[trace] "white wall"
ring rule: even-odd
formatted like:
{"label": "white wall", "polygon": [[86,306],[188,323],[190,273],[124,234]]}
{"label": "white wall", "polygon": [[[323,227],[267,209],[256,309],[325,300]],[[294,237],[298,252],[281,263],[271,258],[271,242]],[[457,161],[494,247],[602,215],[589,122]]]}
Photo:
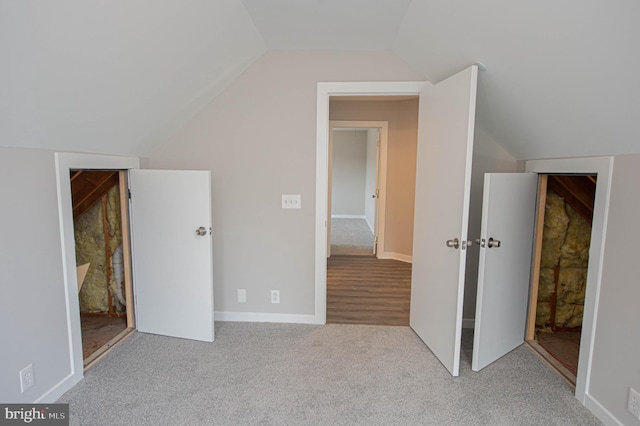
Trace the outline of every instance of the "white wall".
{"label": "white wall", "polygon": [[640,393],[640,286],[638,278],[640,274],[640,263],[638,259],[637,241],[640,241],[640,198],[637,187],[640,180],[640,155],[615,156],[613,170],[605,245],[605,253],[601,271],[602,277],[594,340],[591,382],[587,390],[588,394],[621,423],[627,425],[640,425],[640,421],[632,417],[626,410],[628,388],[632,387]]}
{"label": "white wall", "polygon": [[[3,206],[0,210],[0,277],[2,284],[2,296],[0,300],[0,340],[2,344],[0,368],[0,401],[5,403],[16,402],[52,401],[55,393],[70,384],[64,383],[71,374],[71,363],[66,311],[54,155],[51,151],[26,149],[0,148],[0,197]],[[24,393],[20,393],[19,370],[33,363],[35,385]]]}
{"label": "white wall", "polygon": [[387,175],[384,236],[384,252],[396,253],[408,257],[412,257],[413,241],[413,220],[415,189],[415,168],[417,141],[418,99],[400,101],[330,101],[330,120],[355,121],[385,121],[389,122],[387,157]]}
{"label": "white wall", "polygon": [[334,130],[332,141],[332,188],[331,192],[332,198],[331,203],[332,215],[365,216],[365,200],[364,196],[365,190],[367,166],[367,130],[362,130]]}
{"label": "white wall", "polygon": [[[472,172],[468,235],[470,241],[480,237],[482,209],[484,174],[492,172],[498,173],[517,172],[517,163],[515,159],[481,129],[475,128],[474,143]],[[479,260],[479,247],[474,242],[467,251],[463,317],[466,326],[470,326],[475,318],[475,314],[477,287],[477,279]]]}
{"label": "white wall", "polygon": [[364,194],[365,206],[365,219],[370,229],[375,233],[375,211],[376,199],[371,196],[375,194],[377,183],[378,171],[377,173],[378,154],[377,143],[379,139],[380,129],[367,129],[366,150],[366,159],[365,182]]}
{"label": "white wall", "polygon": [[[412,81],[424,79],[390,52],[327,52],[273,51],[264,55],[167,143],[149,156],[148,165],[153,168],[179,168],[212,170],[215,309],[219,312],[247,312],[314,315],[315,281],[315,195],[316,105],[317,83],[321,81]],[[302,194],[302,210],[281,210],[281,194]],[[247,290],[247,304],[236,303],[236,291],[239,287]],[[270,304],[269,295],[271,289],[280,289],[281,304]]]}

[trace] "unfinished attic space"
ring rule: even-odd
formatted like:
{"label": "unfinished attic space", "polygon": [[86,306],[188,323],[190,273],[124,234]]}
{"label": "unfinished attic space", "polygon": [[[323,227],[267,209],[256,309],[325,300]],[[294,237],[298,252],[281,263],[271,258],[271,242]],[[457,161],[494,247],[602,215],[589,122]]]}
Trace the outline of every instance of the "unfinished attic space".
{"label": "unfinished attic space", "polygon": [[592,221],[596,184],[596,176],[549,175],[547,179],[547,184],[537,298],[535,321],[535,338],[540,347],[547,353],[551,362],[561,374],[574,384],[577,372],[586,287]]}
{"label": "unfinished attic space", "polygon": [[83,265],[88,265],[84,279],[79,271],[79,298],[82,332],[83,354],[85,366],[103,352],[127,329],[123,250],[121,210],[118,171],[71,171],[71,181],[76,255],[76,263],[81,271]]}

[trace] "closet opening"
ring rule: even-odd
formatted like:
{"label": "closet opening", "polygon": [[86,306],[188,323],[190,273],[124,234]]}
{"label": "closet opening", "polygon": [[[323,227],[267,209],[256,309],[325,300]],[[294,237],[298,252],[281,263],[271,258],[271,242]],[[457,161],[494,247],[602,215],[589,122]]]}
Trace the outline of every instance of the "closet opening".
{"label": "closet opening", "polygon": [[130,248],[128,207],[127,172],[118,170],[71,170],[70,175],[76,259],[78,278],[78,289],[84,368],[88,368],[111,348],[134,330]]}
{"label": "closet opening", "polygon": [[596,175],[554,174],[541,174],[540,178],[532,271],[532,280],[526,341],[540,356],[571,384],[575,386],[578,367],[591,237],[591,231],[597,179]]}

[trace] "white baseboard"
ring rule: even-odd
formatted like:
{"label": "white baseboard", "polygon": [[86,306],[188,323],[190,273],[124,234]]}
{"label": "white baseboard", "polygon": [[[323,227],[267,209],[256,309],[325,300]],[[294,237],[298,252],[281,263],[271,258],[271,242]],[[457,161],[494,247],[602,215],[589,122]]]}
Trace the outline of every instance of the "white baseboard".
{"label": "white baseboard", "polygon": [[214,314],[214,320],[224,322],[261,322],[284,323],[316,324],[315,315],[284,314],[272,313],[231,312],[224,311],[216,311]]}
{"label": "white baseboard", "polygon": [[408,263],[412,263],[412,256],[391,252],[383,252],[376,255],[380,259],[390,259],[404,262]]}
{"label": "white baseboard", "polygon": [[597,417],[601,421],[608,426],[622,426],[625,425],[621,422],[610,412],[597,401],[591,395],[587,394],[585,397],[585,407]]}
{"label": "white baseboard", "polygon": [[373,235],[375,235],[375,232],[373,226],[365,216],[365,220],[369,228]]}
{"label": "white baseboard", "polygon": [[462,324],[462,328],[465,329],[474,329],[475,325],[475,319],[464,319],[463,317]]}
{"label": "white baseboard", "polygon": [[332,214],[331,217],[333,219],[365,219],[367,218],[363,215],[346,215]]}
{"label": "white baseboard", "polygon": [[41,396],[33,402],[37,404],[43,403],[41,404],[53,403],[57,401],[62,395],[72,388],[84,377],[81,373],[78,377],[74,377],[73,373],[68,375]]}

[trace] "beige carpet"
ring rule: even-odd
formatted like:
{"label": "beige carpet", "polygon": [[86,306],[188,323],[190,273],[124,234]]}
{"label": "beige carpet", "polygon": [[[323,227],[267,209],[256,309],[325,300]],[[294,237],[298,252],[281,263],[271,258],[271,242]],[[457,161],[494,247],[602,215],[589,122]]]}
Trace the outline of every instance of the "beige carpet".
{"label": "beige carpet", "polygon": [[373,240],[374,236],[369,227],[364,219],[343,219],[331,218],[331,255],[373,255]]}

